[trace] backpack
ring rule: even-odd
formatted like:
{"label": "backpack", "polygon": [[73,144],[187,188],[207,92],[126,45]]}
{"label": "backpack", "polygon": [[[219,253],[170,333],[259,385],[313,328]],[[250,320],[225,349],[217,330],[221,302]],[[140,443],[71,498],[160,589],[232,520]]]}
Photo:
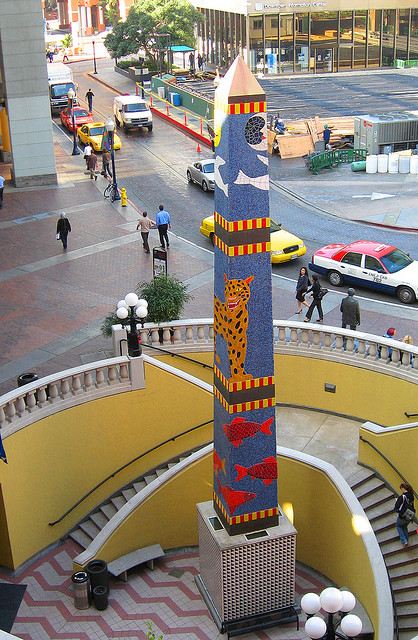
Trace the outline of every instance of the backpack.
{"label": "backpack", "polygon": [[321,288],[317,297],[320,300],[322,300],[327,293],[329,292],[328,289],[324,288]]}
{"label": "backpack", "polygon": [[415,516],[415,512],[412,507],[414,507],[413,506],[408,499],[404,496],[404,503],[406,502],[407,507],[400,517],[408,524],[413,521]]}

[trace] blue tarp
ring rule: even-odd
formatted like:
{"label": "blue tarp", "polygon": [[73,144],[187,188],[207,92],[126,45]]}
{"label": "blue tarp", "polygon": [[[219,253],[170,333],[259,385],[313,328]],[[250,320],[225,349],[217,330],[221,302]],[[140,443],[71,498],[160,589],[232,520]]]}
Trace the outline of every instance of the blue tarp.
{"label": "blue tarp", "polygon": [[177,52],[182,53],[190,52],[196,50],[186,45],[171,45],[169,48],[171,51],[177,53]]}

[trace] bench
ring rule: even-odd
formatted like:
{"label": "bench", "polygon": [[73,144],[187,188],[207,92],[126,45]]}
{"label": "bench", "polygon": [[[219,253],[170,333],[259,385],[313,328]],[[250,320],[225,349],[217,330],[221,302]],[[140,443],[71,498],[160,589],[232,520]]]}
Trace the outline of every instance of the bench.
{"label": "bench", "polygon": [[116,577],[122,576],[122,579],[127,583],[127,571],[135,566],[145,563],[152,571],[154,568],[154,559],[165,556],[165,553],[159,544],[155,544],[129,553],[115,560],[108,563],[108,570],[110,574]]}

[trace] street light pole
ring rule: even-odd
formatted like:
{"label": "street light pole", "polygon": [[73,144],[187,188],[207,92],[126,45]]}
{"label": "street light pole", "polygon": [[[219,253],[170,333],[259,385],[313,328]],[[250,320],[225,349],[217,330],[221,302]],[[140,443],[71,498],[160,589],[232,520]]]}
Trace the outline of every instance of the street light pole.
{"label": "street light pole", "polygon": [[[309,638],[319,640],[336,640],[336,638],[343,640],[348,640],[357,636],[362,632],[362,623],[359,617],[350,613],[356,604],[356,600],[353,594],[348,591],[342,591],[333,587],[328,587],[321,592],[320,596],[314,593],[309,593],[304,595],[301,600],[301,608],[307,615],[307,620],[305,624],[305,631]],[[325,619],[316,615],[321,609],[325,612]],[[338,613],[338,618],[334,618]]]}
{"label": "street light pole", "polygon": [[127,335],[128,347],[128,354],[132,357],[139,357],[142,353],[142,349],[140,343],[140,337],[137,328],[138,319],[143,327],[144,320],[148,314],[148,304],[146,300],[142,299],[138,299],[138,296],[132,292],[126,295],[124,299],[119,301],[116,312],[117,317],[120,319],[123,326],[129,325],[129,330]]}
{"label": "street light pole", "polygon": [[106,124],[106,132],[107,130],[111,151],[112,175],[112,180],[114,188],[114,195],[113,197],[114,201],[121,200],[120,196],[117,183],[114,147],[114,132],[115,124],[110,118]]}
{"label": "street light pole", "polygon": [[75,97],[75,93],[73,89],[68,90],[68,108],[70,109],[72,125],[73,137],[73,147],[72,154],[73,156],[81,154],[78,147],[76,133],[76,128],[74,112],[74,106],[73,102]]}
{"label": "street light pole", "polygon": [[97,74],[96,58],[95,47],[95,42],[93,39],[92,43],[93,51],[94,71],[94,74]]}

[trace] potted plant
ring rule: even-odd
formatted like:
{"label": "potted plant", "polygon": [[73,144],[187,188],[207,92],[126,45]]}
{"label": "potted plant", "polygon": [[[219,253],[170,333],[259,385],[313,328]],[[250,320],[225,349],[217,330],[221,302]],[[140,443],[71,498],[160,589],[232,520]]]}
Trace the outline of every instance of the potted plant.
{"label": "potted plant", "polygon": [[[175,277],[169,276],[158,276],[151,281],[139,283],[135,291],[139,297],[148,301],[148,315],[145,321],[157,324],[171,321],[179,319],[183,311],[185,303],[193,298],[187,291],[187,286]],[[102,335],[109,338],[112,334],[112,325],[121,323],[114,310],[105,319],[101,326]],[[160,328],[160,342],[162,343],[163,330]]]}

